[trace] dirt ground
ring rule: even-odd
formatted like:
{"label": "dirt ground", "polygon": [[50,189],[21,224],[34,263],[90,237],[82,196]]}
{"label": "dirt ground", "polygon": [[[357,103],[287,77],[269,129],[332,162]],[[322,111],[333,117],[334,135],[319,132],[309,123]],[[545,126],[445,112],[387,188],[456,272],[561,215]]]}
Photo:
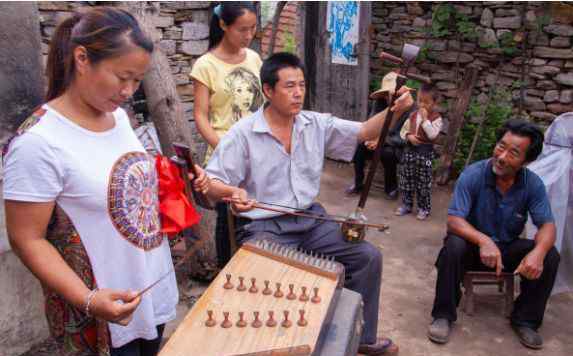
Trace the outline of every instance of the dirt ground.
{"label": "dirt ground", "polygon": [[[400,347],[400,356],[474,356],[529,355],[560,356],[573,355],[573,343],[570,338],[573,333],[573,294],[563,294],[551,297],[540,332],[544,339],[544,349],[540,351],[527,350],[518,341],[503,314],[503,298],[493,286],[479,286],[475,293],[481,294],[476,297],[474,316],[468,316],[460,311],[448,345],[437,345],[429,341],[426,335],[427,327],[431,320],[430,313],[433,303],[436,274],[434,264],[445,234],[445,223],[452,187],[434,187],[432,201],[433,207],[430,219],[421,223],[413,216],[397,217],[392,214],[399,202],[383,200],[381,188],[374,187],[367,202],[365,212],[370,222],[385,222],[391,226],[389,233],[368,230],[367,239],[381,249],[383,254],[383,280],[382,284],[379,335],[392,338]],[[331,214],[347,215],[353,211],[358,201],[358,197],[346,197],[342,192],[353,180],[352,165],[342,165],[328,161],[325,167],[319,200]],[[189,290],[182,286],[183,300],[192,301],[205,287],[195,283]],[[166,328],[166,338],[171,334],[179,321],[175,321]],[[179,318],[183,317],[189,303],[180,303]]]}
{"label": "dirt ground", "polygon": [[[400,356],[450,356],[544,355],[558,356],[573,355],[573,343],[570,338],[573,333],[573,294],[563,294],[552,297],[549,301],[543,325],[540,332],[544,339],[545,347],[540,351],[527,350],[519,343],[503,314],[503,301],[497,291],[486,286],[478,287],[477,292],[485,295],[476,297],[474,317],[460,312],[449,343],[445,345],[437,345],[429,341],[426,335],[427,327],[431,320],[430,314],[433,302],[436,274],[434,264],[445,234],[445,224],[452,187],[435,187],[432,198],[432,214],[428,221],[420,222],[413,216],[397,217],[392,214],[399,202],[383,200],[381,189],[374,189],[367,202],[365,212],[371,222],[386,222],[391,226],[389,234],[369,230],[367,239],[383,250],[383,280],[382,284],[379,335],[390,337],[400,346]],[[351,165],[341,167],[329,162],[325,168],[319,200],[334,214],[349,214],[356,205],[358,197],[347,198],[342,193],[352,180],[353,176]]]}
{"label": "dirt ground", "polygon": [[[548,305],[543,326],[540,331],[545,343],[544,350],[535,351],[524,348],[518,341],[503,314],[503,300],[496,290],[487,286],[478,287],[477,293],[483,295],[476,298],[475,315],[471,317],[460,312],[449,343],[445,345],[436,345],[427,339],[426,333],[433,301],[436,275],[434,263],[444,237],[447,208],[451,193],[451,187],[435,187],[432,198],[433,208],[430,219],[420,223],[414,216],[396,217],[392,213],[398,205],[397,201],[390,202],[383,199],[381,190],[375,187],[368,200],[365,211],[370,222],[385,222],[391,225],[389,233],[369,230],[367,239],[383,251],[383,280],[382,284],[379,335],[392,338],[400,347],[400,356],[474,356],[529,355],[560,356],[573,355],[573,343],[570,338],[573,333],[573,294],[563,294],[551,297]],[[351,166],[327,162],[323,176],[319,201],[324,204],[330,213],[346,215],[353,211],[359,197],[345,197],[343,191],[351,183],[353,175]],[[168,324],[164,336],[168,339],[196,299],[207,286],[192,281],[180,284],[181,300],[178,307],[178,319]],[[39,344],[25,356],[51,355],[51,352],[39,352]]]}

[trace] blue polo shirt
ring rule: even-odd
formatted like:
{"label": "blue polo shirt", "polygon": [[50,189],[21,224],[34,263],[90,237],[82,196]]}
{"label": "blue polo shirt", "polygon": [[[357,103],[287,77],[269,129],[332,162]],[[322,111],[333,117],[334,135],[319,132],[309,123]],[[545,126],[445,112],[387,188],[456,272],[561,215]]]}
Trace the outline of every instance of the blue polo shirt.
{"label": "blue polo shirt", "polygon": [[479,231],[489,236],[497,244],[506,244],[519,237],[524,228],[529,213],[533,222],[538,228],[546,223],[553,222],[553,218],[545,187],[540,177],[533,172],[526,168],[522,168],[517,174],[515,182],[511,188],[503,195],[496,186],[495,176],[493,172],[491,159],[475,162],[464,170],[456,183],[453,197],[448,210],[448,215],[457,216],[463,218]]}

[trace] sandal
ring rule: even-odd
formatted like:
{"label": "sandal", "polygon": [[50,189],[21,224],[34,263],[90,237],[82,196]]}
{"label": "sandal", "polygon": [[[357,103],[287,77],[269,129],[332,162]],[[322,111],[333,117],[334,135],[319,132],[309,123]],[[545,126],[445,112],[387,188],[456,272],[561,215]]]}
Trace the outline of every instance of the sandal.
{"label": "sandal", "polygon": [[392,340],[388,338],[382,338],[378,343],[372,344],[361,344],[359,347],[358,352],[363,355],[396,355],[399,350],[398,345],[394,344]]}

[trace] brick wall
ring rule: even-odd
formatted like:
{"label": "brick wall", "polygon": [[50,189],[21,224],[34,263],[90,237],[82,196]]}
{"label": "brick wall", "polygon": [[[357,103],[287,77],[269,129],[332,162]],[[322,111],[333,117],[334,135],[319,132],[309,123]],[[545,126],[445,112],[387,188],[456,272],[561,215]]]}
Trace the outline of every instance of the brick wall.
{"label": "brick wall", "polygon": [[[296,43],[295,39],[300,32],[299,23],[300,25],[299,17],[300,17],[298,9],[299,5],[298,2],[288,2],[282,10],[277,29],[277,33],[275,42],[274,53],[286,50],[296,50]],[[262,48],[263,56],[266,57],[269,52],[269,47],[271,39],[272,27],[272,17],[271,20],[263,29]],[[291,44],[295,46],[295,48],[288,48]]]}

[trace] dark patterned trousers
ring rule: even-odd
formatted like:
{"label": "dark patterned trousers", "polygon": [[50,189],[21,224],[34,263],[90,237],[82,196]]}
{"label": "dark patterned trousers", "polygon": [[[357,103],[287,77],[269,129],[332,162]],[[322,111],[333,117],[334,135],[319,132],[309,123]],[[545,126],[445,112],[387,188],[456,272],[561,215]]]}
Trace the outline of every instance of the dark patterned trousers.
{"label": "dark patterned trousers", "polygon": [[399,170],[399,186],[402,199],[403,205],[412,209],[414,202],[414,194],[416,195],[418,208],[422,210],[431,211],[431,197],[432,175],[432,161],[434,158],[434,151],[423,151],[419,152],[407,148],[403,153],[401,164]]}

